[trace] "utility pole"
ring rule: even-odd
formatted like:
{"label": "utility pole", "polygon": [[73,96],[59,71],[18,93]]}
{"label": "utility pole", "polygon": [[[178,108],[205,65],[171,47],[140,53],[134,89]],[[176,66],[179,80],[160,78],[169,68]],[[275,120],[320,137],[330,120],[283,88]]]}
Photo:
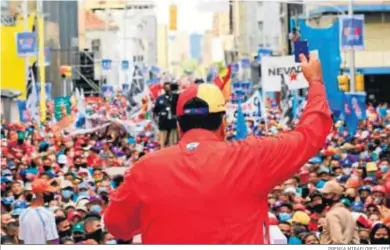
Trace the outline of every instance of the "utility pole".
{"label": "utility pole", "polygon": [[[356,76],[355,67],[355,51],[353,47],[352,47],[348,53],[349,55],[350,73],[350,92],[355,92],[355,74]],[[349,4],[348,13],[350,18],[353,18],[353,0],[349,0]]]}
{"label": "utility pole", "polygon": [[[24,27],[24,31],[26,32],[30,31],[28,29],[28,0],[24,0],[23,2],[22,9],[23,13]],[[26,89],[27,87],[27,83],[29,75],[29,57],[27,56],[24,57],[25,65],[26,83]]]}

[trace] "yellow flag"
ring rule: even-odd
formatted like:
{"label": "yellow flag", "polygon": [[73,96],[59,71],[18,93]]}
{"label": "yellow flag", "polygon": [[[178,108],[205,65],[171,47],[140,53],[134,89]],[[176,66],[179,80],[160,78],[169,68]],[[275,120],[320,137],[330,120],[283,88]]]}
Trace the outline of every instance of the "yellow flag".
{"label": "yellow flag", "polygon": [[40,92],[40,117],[42,122],[46,122],[46,105],[45,84],[45,66],[44,45],[44,32],[43,34],[44,26],[44,20],[41,16],[37,19],[38,25],[38,33],[39,51],[38,62],[39,66]]}

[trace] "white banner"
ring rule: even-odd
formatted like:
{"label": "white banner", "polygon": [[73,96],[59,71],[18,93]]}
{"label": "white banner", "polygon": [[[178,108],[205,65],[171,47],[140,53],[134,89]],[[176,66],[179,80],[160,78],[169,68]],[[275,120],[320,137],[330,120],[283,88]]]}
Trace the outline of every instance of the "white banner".
{"label": "white banner", "polygon": [[[262,98],[259,91],[255,91],[255,93],[246,101],[240,104],[245,117],[250,120],[255,120],[261,117],[262,110],[261,109],[261,102]],[[231,122],[235,120],[237,116],[238,104],[228,103],[226,105],[226,110],[227,122]]]}
{"label": "white banner", "polygon": [[308,87],[308,84],[306,80],[303,75],[302,70],[300,63],[295,63],[294,56],[283,56],[281,57],[263,57],[261,66],[262,70],[262,78],[263,90],[271,92],[276,92],[281,91],[284,86],[291,90],[299,89]]}

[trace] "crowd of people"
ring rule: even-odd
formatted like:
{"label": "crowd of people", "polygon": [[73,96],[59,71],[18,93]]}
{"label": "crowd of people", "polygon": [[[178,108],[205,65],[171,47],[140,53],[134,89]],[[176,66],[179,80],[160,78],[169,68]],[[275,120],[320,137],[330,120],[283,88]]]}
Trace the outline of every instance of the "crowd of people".
{"label": "crowd of people", "polygon": [[[1,139],[1,244],[30,244],[34,243],[67,244],[128,244],[132,242],[116,239],[106,230],[102,219],[106,207],[110,199],[110,192],[122,184],[123,178],[121,174],[112,175],[107,169],[118,167],[130,167],[144,155],[157,150],[175,139],[169,139],[166,133],[160,141],[153,133],[142,133],[137,136],[131,136],[120,126],[112,125],[91,133],[80,134],[72,136],[61,133],[52,133],[50,122],[41,124],[41,129],[35,122],[11,123],[2,120]],[[274,188],[268,196],[270,224],[278,226],[290,244],[341,244],[347,241],[357,244],[390,244],[390,110],[385,106],[377,107],[367,106],[367,119],[362,121],[356,134],[350,136],[343,121],[335,121],[334,126],[322,150],[301,168],[299,173]],[[279,123],[278,108],[273,108],[267,120],[256,123],[249,122],[250,134],[261,135],[273,134],[291,129]],[[41,238],[32,238],[31,231],[37,228],[43,228]],[[230,140],[234,139],[234,126],[228,126]],[[159,116],[168,116],[160,107],[154,111]],[[351,213],[354,220],[344,220],[343,213]],[[165,128],[176,132],[176,124]]]}

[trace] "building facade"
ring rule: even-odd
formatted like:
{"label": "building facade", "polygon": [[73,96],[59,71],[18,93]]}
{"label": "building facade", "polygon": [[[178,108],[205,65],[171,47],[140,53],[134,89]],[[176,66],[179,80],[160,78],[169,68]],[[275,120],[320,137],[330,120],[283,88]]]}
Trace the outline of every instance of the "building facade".
{"label": "building facade", "polygon": [[167,25],[162,24],[158,24],[157,35],[157,64],[160,68],[167,69],[169,66],[168,45],[168,29]]}
{"label": "building facade", "polygon": [[231,5],[233,9],[231,13],[233,32],[235,39],[235,45],[240,57],[251,57],[255,55],[259,47],[264,47],[271,48],[275,54],[285,54],[286,42],[285,36],[287,21],[287,16],[283,7],[285,4],[269,1],[244,1],[232,0]]}

